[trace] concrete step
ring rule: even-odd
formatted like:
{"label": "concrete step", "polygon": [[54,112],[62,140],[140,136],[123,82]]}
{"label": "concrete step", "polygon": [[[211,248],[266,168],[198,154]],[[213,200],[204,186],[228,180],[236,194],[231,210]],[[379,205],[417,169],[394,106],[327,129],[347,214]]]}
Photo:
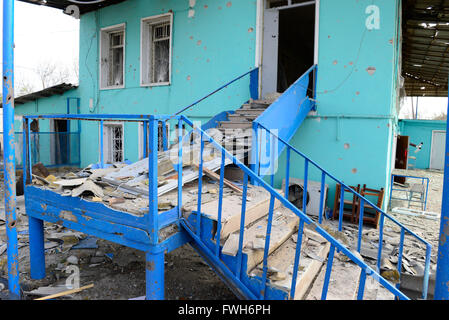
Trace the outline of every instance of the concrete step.
{"label": "concrete step", "polygon": [[261,100],[253,100],[248,103],[245,103],[242,107],[242,109],[265,109],[269,107],[271,103],[271,101]]}
{"label": "concrete step", "polygon": [[[334,263],[333,263],[327,296],[327,300],[357,300],[358,290],[361,271],[361,268],[354,263],[348,260],[348,259],[344,254],[335,252]],[[394,300],[394,295],[392,294],[371,277],[366,278],[366,284],[364,294],[364,300]],[[324,264],[321,269],[305,299],[306,300],[320,300],[323,287],[327,264]]]}
{"label": "concrete step", "polygon": [[238,120],[244,119],[248,121],[252,121],[256,119],[259,115],[260,114],[255,113],[249,114],[245,114],[243,111],[242,113],[230,114],[228,115],[228,119],[233,122],[236,121],[240,121]]}
{"label": "concrete step", "polygon": [[235,111],[235,114],[246,115],[250,115],[254,114],[259,115],[263,113],[266,109],[260,108],[252,109],[248,109],[240,108]]}
{"label": "concrete step", "polygon": [[227,121],[222,121],[224,122],[219,122],[219,128],[230,129],[247,129],[252,128],[252,122],[246,121],[235,122]]}
{"label": "concrete step", "polygon": [[[245,230],[243,244],[243,251],[247,256],[247,268],[249,272],[262,262],[264,253],[266,229],[267,229],[267,220],[268,210],[264,210],[262,214],[258,218],[250,227]],[[298,217],[285,207],[280,206],[274,210],[269,252],[273,252],[286,241],[290,238],[291,235],[296,232],[299,221]],[[231,234],[226,241],[223,248],[223,254],[234,256],[238,254],[239,230],[237,231]]]}
{"label": "concrete step", "polygon": [[[297,279],[295,287],[295,297],[291,300],[302,300],[313,283],[316,276],[320,271],[327,257],[331,243],[328,242],[318,234],[312,230],[305,229],[302,239],[300,262],[297,275]],[[296,226],[295,232],[288,237],[276,250],[272,252],[268,258],[268,278],[271,282],[267,285],[286,292],[290,296],[293,276],[294,260],[296,252],[298,236],[297,225]],[[252,276],[261,276],[263,271],[263,261],[251,273]],[[318,241],[310,241],[307,235],[312,237]]]}

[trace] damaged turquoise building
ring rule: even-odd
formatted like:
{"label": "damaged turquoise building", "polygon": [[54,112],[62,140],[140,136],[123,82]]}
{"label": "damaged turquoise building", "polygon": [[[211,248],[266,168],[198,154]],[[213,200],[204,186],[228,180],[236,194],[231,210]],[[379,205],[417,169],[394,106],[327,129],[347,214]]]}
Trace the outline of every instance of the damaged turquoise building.
{"label": "damaged turquoise building", "polygon": [[[305,89],[314,94],[314,106],[303,120],[289,126],[286,138],[296,148],[349,185],[366,185],[371,188],[388,190],[395,157],[395,141],[398,129],[399,92],[401,84],[400,60],[401,52],[401,2],[397,0],[327,0],[305,1],[251,0],[126,0],[92,10],[80,10],[79,86],[65,86],[16,99],[16,132],[22,132],[20,115],[51,114],[173,114],[238,78],[226,87],[183,112],[189,118],[212,127],[215,122],[226,120],[227,112],[234,112],[251,99],[274,101],[312,67],[316,66]],[[59,121],[39,120],[38,129],[40,133],[40,158],[34,159],[48,165],[76,164],[82,167],[100,162],[99,124],[95,122]],[[104,148],[106,162],[125,161],[135,162],[144,156],[142,145],[144,129],[136,123],[105,123]],[[304,166],[302,160],[291,158],[291,176],[302,179]],[[59,144],[66,144],[62,159],[46,158],[47,150],[57,150]],[[284,150],[278,160],[278,172],[285,172],[286,155]],[[327,199],[329,208],[333,205],[335,185],[330,184]],[[295,106],[281,110],[286,119],[295,117]],[[274,127],[287,126],[280,117],[271,121]],[[311,170],[308,175],[311,180],[320,181],[320,174]],[[282,186],[282,175],[275,174],[276,187]],[[69,132],[63,136],[50,137],[52,132]],[[62,4],[53,6],[60,9],[67,8]],[[174,131],[174,125],[167,129]]]}

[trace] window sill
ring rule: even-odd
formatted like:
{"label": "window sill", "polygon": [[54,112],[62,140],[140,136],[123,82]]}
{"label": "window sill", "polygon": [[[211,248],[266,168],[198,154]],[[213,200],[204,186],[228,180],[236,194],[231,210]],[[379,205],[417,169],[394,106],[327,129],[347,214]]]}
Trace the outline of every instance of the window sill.
{"label": "window sill", "polygon": [[120,89],[124,89],[125,87],[125,85],[121,85],[119,86],[115,86],[105,87],[101,87],[100,90],[109,90]]}
{"label": "window sill", "polygon": [[141,83],[141,87],[152,87],[165,86],[169,86],[172,84],[169,82],[163,82],[159,83]]}

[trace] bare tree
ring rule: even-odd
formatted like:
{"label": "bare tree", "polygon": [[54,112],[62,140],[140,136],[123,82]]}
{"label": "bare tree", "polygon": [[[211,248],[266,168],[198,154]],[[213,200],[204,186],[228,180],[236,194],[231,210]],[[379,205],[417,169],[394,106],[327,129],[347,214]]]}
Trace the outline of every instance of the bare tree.
{"label": "bare tree", "polygon": [[17,90],[18,88],[17,92],[16,90],[18,96],[21,96],[26,95],[32,93],[36,91],[34,84],[30,82],[28,78],[26,79],[21,79],[19,82]]}
{"label": "bare tree", "polygon": [[447,120],[447,113],[443,111],[441,112],[438,114],[436,114],[433,118],[432,116],[432,120]]}
{"label": "bare tree", "polygon": [[79,83],[79,61],[76,57],[73,61],[72,66],[73,75],[74,75],[76,83]]}
{"label": "bare tree", "polygon": [[68,68],[59,66],[53,62],[49,61],[44,61],[39,64],[36,70],[36,72],[40,79],[43,89],[65,82],[69,82],[71,76],[70,72]]}

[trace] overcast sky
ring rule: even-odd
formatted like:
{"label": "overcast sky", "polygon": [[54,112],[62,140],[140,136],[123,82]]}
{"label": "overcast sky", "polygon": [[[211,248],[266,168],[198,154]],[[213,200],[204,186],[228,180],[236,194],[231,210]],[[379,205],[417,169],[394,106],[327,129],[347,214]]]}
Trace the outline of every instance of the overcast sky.
{"label": "overcast sky", "polygon": [[[41,86],[35,71],[39,64],[49,60],[73,70],[73,65],[78,58],[79,46],[79,21],[65,14],[60,10],[15,1],[15,61],[16,83],[23,79],[28,79],[28,81],[34,84],[36,90],[40,90]],[[448,98],[420,98],[419,103],[419,117],[428,119],[447,111],[448,102]],[[409,98],[403,102],[400,116],[401,118],[411,113],[411,99]],[[2,6],[0,6],[0,16],[2,20]],[[0,40],[2,36],[0,32]]]}
{"label": "overcast sky", "polygon": [[[79,50],[79,21],[65,14],[60,10],[47,7],[28,4],[19,1],[15,1],[15,67],[16,83],[23,78],[28,79],[35,85],[37,90],[41,89],[40,83],[35,72],[40,63],[51,61],[73,70],[74,63],[77,59]],[[0,16],[3,21],[2,4],[0,7]]]}

